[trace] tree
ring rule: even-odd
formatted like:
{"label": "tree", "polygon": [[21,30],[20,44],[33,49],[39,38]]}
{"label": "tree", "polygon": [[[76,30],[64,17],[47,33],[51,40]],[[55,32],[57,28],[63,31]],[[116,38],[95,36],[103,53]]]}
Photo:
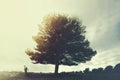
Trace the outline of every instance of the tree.
{"label": "tree", "polygon": [[86,68],[83,72],[86,74],[90,73],[90,72],[89,68]]}
{"label": "tree", "polygon": [[103,70],[107,73],[112,73],[113,71],[113,66],[109,65],[110,66],[108,66]]}
{"label": "tree", "polygon": [[100,73],[104,73],[102,72],[104,71],[102,67],[101,67],[96,70]]}
{"label": "tree", "polygon": [[114,72],[120,72],[120,63],[118,64],[114,67]]}
{"label": "tree", "polygon": [[92,56],[94,56],[96,53],[96,51],[93,51],[93,49],[89,47],[90,44],[88,40],[86,39],[85,38],[85,26],[82,25],[81,21],[77,18],[73,17],[69,17],[64,15],[56,14],[58,15],[49,15],[46,17],[45,18],[39,28],[40,28],[38,34],[32,38],[34,39],[34,40],[37,44],[34,51],[30,50],[28,50],[26,51],[27,55],[29,55],[31,60],[35,63],[48,64],[55,64],[55,74],[59,73],[58,72],[59,65],[69,65],[67,66],[78,65],[80,63],[85,63],[87,61],[91,60]]}

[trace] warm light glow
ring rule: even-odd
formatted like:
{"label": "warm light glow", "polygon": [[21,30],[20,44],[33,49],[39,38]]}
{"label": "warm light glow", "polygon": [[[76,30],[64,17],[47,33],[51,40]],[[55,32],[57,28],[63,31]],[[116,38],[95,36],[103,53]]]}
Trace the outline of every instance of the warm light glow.
{"label": "warm light glow", "polygon": [[[60,71],[62,71],[67,70],[65,71],[80,70],[86,68],[84,67],[89,67],[91,68],[103,66],[104,67],[108,65],[108,64],[113,65],[117,64],[120,60],[119,55],[120,51],[118,48],[120,47],[119,36],[119,32],[120,28],[119,28],[120,14],[119,16],[120,11],[119,4],[120,6],[120,1],[108,0],[58,0],[0,0],[0,71],[3,70],[16,70],[21,71],[23,70],[23,66],[26,65],[30,68],[31,71],[39,71],[48,72],[53,71],[54,67],[50,65],[46,66],[40,65],[36,65],[32,64],[28,57],[25,53],[26,48],[31,48],[35,47],[35,43],[32,39],[32,36],[36,35],[38,31],[38,26],[41,22],[44,17],[50,13],[60,13],[74,15],[79,17],[87,27],[87,35],[88,39],[91,43],[91,46],[95,48],[94,49],[98,51],[99,52],[97,53],[102,55],[97,55],[93,60],[85,64],[80,65],[74,68],[75,67],[60,67]],[[104,63],[98,64],[101,60],[104,60]],[[116,57],[116,59],[111,60],[112,56]],[[111,54],[106,56],[106,54],[110,54],[109,53]]]}

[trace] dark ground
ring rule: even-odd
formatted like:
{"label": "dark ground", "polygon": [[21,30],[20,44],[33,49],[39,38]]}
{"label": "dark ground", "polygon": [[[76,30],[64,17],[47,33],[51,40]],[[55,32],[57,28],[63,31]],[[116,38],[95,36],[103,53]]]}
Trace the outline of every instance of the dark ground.
{"label": "dark ground", "polygon": [[82,74],[78,72],[77,73],[73,72],[75,73],[60,73],[59,75],[55,76],[54,74],[50,73],[46,74],[48,73],[42,74],[44,73],[28,73],[28,75],[24,76],[26,75],[22,72],[0,72],[0,80],[120,80],[120,74],[116,73],[112,74],[114,73],[104,74],[106,73],[102,74],[90,73],[86,74]]}

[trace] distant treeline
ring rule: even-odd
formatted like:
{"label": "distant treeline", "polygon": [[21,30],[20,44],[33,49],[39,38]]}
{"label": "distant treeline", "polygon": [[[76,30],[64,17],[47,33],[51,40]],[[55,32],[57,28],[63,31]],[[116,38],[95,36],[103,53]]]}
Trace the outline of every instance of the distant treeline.
{"label": "distant treeline", "polygon": [[[79,71],[78,73],[78,71],[74,72],[67,72],[70,73],[76,73],[83,74],[87,74],[91,73],[89,74],[94,73],[120,73],[120,63],[118,64],[114,67],[110,65],[104,68],[101,67],[96,69],[92,69],[90,72],[89,68],[87,68],[83,71]],[[68,73],[66,72],[62,72],[61,74]]]}
{"label": "distant treeline", "polygon": [[91,71],[89,71],[89,68],[87,68],[82,72],[86,74],[87,73],[120,73],[120,63],[118,64],[114,67],[110,65],[104,68],[105,69],[102,68],[94,69]]}
{"label": "distant treeline", "polygon": [[59,74],[62,76],[69,76],[72,78],[68,80],[120,80],[120,63],[118,64],[114,67],[110,65],[104,68],[102,68],[94,69],[90,71],[89,68],[87,68],[83,71],[69,72],[63,72]]}
{"label": "distant treeline", "polygon": [[43,80],[120,80],[120,63],[118,64],[114,67],[112,66],[108,66],[104,68],[102,68],[94,69],[90,71],[89,68],[87,68],[83,71],[69,72],[62,72],[57,75],[54,75],[54,73],[28,73],[27,79],[28,78],[29,78],[33,80],[35,79],[38,80],[36,79]]}

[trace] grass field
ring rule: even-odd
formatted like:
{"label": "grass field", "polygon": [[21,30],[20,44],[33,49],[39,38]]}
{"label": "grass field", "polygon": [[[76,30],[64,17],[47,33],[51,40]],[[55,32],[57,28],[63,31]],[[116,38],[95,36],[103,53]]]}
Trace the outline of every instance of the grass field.
{"label": "grass field", "polygon": [[26,77],[25,74],[22,72],[0,72],[0,80],[120,80],[120,74],[81,74],[77,73],[79,74],[63,73],[65,74],[62,73],[56,76],[54,74],[50,73],[46,74],[48,73],[42,74],[44,73],[28,73],[28,74]]}

